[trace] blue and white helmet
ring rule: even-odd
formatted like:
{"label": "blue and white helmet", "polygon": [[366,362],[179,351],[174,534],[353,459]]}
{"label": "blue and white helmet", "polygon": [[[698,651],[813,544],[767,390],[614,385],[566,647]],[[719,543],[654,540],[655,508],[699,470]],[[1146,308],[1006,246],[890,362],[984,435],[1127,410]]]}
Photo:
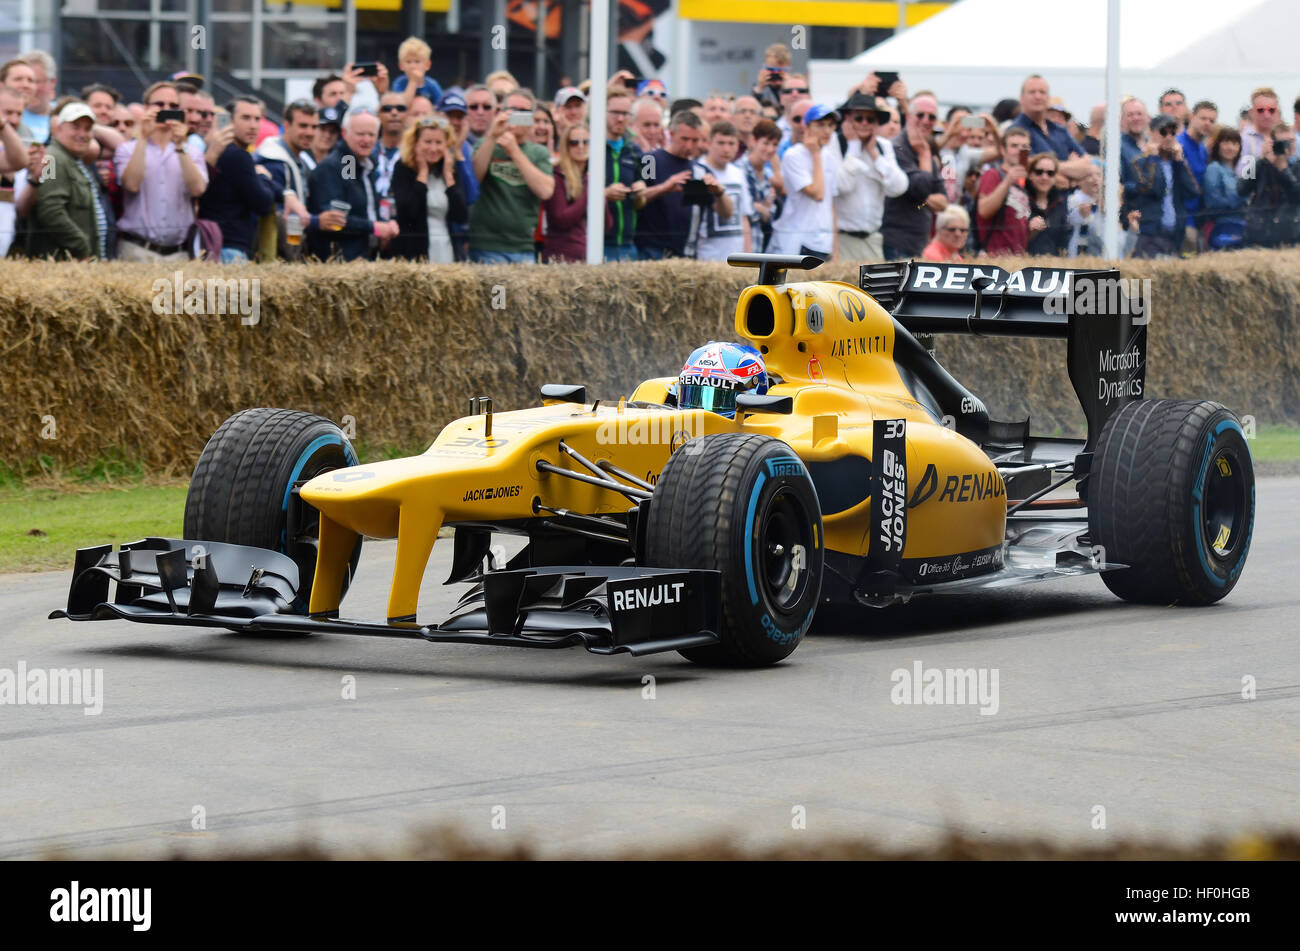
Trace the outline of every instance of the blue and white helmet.
{"label": "blue and white helmet", "polygon": [[695,350],[688,358],[678,378],[677,399],[679,408],[708,410],[734,419],[737,395],[744,393],[766,394],[770,383],[764,362],[759,352],[752,347],[734,343],[713,341]]}

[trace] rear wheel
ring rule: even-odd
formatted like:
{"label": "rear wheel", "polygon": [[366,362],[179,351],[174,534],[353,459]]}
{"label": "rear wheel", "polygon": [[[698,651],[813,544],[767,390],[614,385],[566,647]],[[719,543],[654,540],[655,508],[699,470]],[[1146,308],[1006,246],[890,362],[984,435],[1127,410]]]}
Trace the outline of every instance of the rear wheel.
{"label": "rear wheel", "polygon": [[807,630],[818,602],[824,557],[820,512],[816,493],[804,466],[788,445],[770,437],[752,434],[716,434],[692,440],[671,456],[656,484],[646,532],[646,563],[651,566],[720,570],[721,574],[721,644],[681,652],[698,663],[734,666],[760,666],[774,663],[793,653]]}
{"label": "rear wheel", "polygon": [[[288,554],[299,567],[299,595],[294,607],[305,614],[314,577],[319,537],[319,512],[292,492],[293,486],[328,471],[358,464],[356,454],[338,425],[320,416],[286,409],[256,408],[239,412],[226,420],[207,443],[196,464],[185,505],[184,538],[253,546]],[[361,543],[358,539],[344,591],[359,560]]]}
{"label": "rear wheel", "polygon": [[1138,603],[1207,605],[1224,597],[1235,586],[1246,561],[1253,529],[1255,502],[1253,462],[1238,419],[1222,405],[1208,401],[1151,400],[1129,403],[1109,418],[1098,441],[1088,487],[1090,536],[1105,560],[1131,566],[1102,573],[1103,582],[1119,597]]}

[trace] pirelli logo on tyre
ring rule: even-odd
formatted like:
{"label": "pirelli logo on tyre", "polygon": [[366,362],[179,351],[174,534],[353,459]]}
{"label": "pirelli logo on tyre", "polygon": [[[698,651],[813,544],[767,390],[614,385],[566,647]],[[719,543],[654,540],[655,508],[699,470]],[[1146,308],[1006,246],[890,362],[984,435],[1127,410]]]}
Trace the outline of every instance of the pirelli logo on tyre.
{"label": "pirelli logo on tyre", "polygon": [[517,497],[522,489],[522,485],[491,486],[469,489],[465,492],[462,501],[467,502],[492,500]]}

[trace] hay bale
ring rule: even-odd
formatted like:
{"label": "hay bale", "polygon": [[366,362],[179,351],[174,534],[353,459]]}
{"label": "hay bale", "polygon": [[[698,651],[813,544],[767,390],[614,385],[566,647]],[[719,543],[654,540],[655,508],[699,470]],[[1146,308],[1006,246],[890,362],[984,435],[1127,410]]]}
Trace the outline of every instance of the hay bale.
{"label": "hay bale", "polygon": [[[220,421],[239,409],[266,404],[311,410],[336,420],[354,417],[358,441],[373,446],[425,445],[478,394],[492,395],[499,410],[534,404],[543,382],[585,382],[593,396],[611,398],[630,391],[639,379],[675,373],[689,350],[710,338],[731,339],[735,298],[754,271],[692,261],[534,267],[415,264],[408,262],[223,267],[190,261],[180,269],[185,280],[257,280],[258,321],[246,325],[239,314],[156,314],[154,302],[178,269],[145,264],[0,261],[0,326],[5,372],[0,378],[0,402],[11,409],[11,424],[0,433],[0,464],[22,469],[42,457],[65,468],[116,454],[139,460],[156,473],[185,474]],[[1220,254],[1188,261],[1124,262],[1123,276],[1151,278],[1155,311],[1150,328],[1149,392],[1172,397],[1209,396],[1263,422],[1300,422],[1300,330],[1294,301],[1300,289],[1300,251]],[[1033,413],[1037,430],[1079,431],[1083,421],[1066,376],[1063,341],[940,338],[940,358],[1003,419]],[[856,266],[834,263],[814,273],[818,279],[856,280]],[[1091,262],[1035,259],[1031,263],[1078,267]],[[995,262],[1015,268],[1031,261]]]}

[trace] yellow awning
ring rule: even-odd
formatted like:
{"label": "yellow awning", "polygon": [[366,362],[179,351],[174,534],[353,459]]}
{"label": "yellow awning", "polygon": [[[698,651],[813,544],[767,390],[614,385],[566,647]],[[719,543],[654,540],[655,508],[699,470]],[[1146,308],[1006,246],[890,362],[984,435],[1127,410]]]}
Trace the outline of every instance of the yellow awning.
{"label": "yellow awning", "polygon": [[[746,0],[742,4],[732,0],[679,0],[679,13],[683,19],[753,23],[880,28],[893,29],[898,25],[898,2],[844,2],[840,0]],[[914,25],[948,8],[950,2],[919,2],[908,4],[906,10],[907,25]],[[359,5],[367,0],[357,0]]]}
{"label": "yellow awning", "polygon": [[[355,0],[356,10],[400,12],[402,5],[401,0]],[[343,8],[343,0],[292,0],[294,6],[322,7],[341,12]],[[450,10],[450,0],[422,0],[423,10],[427,13],[444,13]],[[268,12],[287,12],[285,8],[290,0],[267,0]]]}

